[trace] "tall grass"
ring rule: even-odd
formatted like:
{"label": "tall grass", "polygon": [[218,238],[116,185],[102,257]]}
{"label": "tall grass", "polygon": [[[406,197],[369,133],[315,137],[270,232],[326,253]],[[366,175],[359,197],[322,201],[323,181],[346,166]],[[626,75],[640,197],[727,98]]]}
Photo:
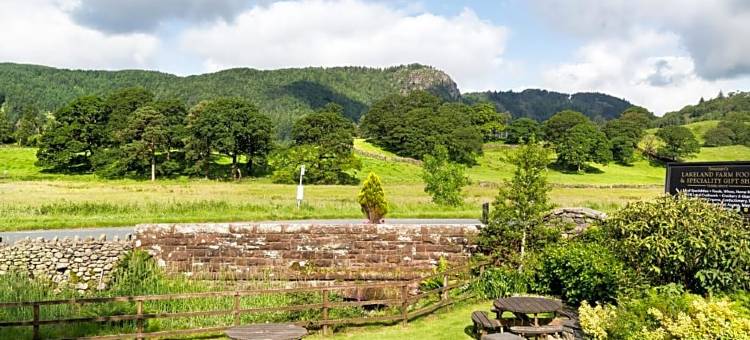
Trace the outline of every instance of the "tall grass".
{"label": "tall grass", "polygon": [[[255,288],[282,288],[282,283],[270,281],[252,281],[248,282],[192,280],[183,276],[171,276],[164,273],[147,254],[141,251],[134,251],[128,255],[114,271],[111,287],[107,291],[89,292],[82,296],[71,287],[61,287],[43,279],[29,279],[26,274],[12,273],[0,276],[0,301],[4,302],[97,297],[155,295],[218,291]],[[136,314],[135,304],[130,302],[109,302],[89,304],[40,306],[41,319],[48,319]],[[135,321],[47,325],[41,327],[42,338],[76,337],[128,333],[135,332]],[[194,298],[144,302],[144,313],[161,313],[216,310],[231,310],[234,306],[234,297]],[[279,293],[245,296],[240,299],[240,308],[280,307],[322,302],[322,295],[316,292]],[[225,316],[210,316],[152,319],[145,320],[146,332],[232,325],[234,317],[230,314]],[[315,320],[321,317],[319,309],[305,311],[253,313],[242,315],[241,323],[281,322]],[[396,312],[388,309],[367,312],[360,307],[333,308],[328,313],[331,319],[363,316],[367,314],[383,315]],[[7,321],[31,320],[33,315],[30,307],[0,309],[0,320]],[[31,337],[31,327],[0,328],[0,339],[22,339]],[[331,301],[343,301],[340,295],[332,294]]]}

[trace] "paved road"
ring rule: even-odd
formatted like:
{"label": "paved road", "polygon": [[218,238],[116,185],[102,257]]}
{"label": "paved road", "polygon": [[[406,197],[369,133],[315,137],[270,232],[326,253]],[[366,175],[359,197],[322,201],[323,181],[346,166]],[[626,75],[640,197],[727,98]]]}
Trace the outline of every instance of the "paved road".
{"label": "paved road", "polygon": [[[77,236],[80,238],[91,237],[97,238],[102,234],[106,235],[107,239],[112,239],[115,235],[122,239],[134,233],[134,227],[101,227],[95,228],[59,229],[10,232],[0,232],[0,242],[5,243],[13,243],[16,241],[27,237],[32,238],[42,237],[46,239],[51,239],[55,237],[62,238],[67,237],[71,238]],[[476,219],[387,219],[385,223],[394,224],[480,224],[481,222]],[[276,223],[309,223],[332,224],[345,224],[364,223],[364,219],[336,219],[334,220],[312,220],[262,221],[257,223],[271,222]]]}

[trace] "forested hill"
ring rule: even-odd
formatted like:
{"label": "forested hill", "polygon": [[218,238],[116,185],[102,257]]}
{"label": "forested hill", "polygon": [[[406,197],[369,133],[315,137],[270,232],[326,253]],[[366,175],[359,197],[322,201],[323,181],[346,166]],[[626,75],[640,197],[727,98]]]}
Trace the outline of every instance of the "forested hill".
{"label": "forested hill", "polygon": [[715,98],[707,100],[701,98],[697,105],[688,105],[678,111],[670,112],[664,115],[659,121],[660,126],[673,125],[681,125],[697,121],[712,120],[722,120],[728,112],[750,112],[750,92],[731,92],[725,96],[722,92]]}
{"label": "forested hill", "polygon": [[564,110],[572,110],[581,112],[592,119],[597,120],[603,119],[607,120],[616,118],[626,109],[633,106],[629,101],[600,93],[576,93],[571,95],[562,93],[538,89],[528,89],[520,92],[508,91],[496,92],[492,91],[468,93],[463,95],[464,100],[470,103],[481,101],[488,101],[494,103],[498,110],[510,112],[514,118],[521,117],[527,117],[542,121],[547,119],[557,112]]}
{"label": "forested hill", "polygon": [[140,86],[152,92],[159,98],[177,97],[191,106],[201,100],[222,96],[239,96],[249,99],[259,105],[261,111],[273,117],[282,128],[289,125],[294,117],[313,111],[332,101],[342,105],[347,116],[356,121],[366,111],[372,102],[393,93],[402,93],[417,89],[425,89],[446,99],[456,100],[460,95],[456,85],[447,74],[431,67],[416,64],[382,69],[362,67],[304,68],[272,70],[259,70],[244,68],[230,69],[214,73],[182,77],[160,72],[139,70],[105,71],[71,70],[24,64],[0,63],[0,97],[5,97],[10,117],[14,118],[23,107],[30,107],[39,110],[53,111],[80,95],[93,94],[105,95],[118,88]]}

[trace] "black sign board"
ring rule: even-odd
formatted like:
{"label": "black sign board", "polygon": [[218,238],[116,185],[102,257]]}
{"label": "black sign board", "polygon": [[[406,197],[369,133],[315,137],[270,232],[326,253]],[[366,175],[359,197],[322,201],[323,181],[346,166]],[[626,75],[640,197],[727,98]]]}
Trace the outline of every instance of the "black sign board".
{"label": "black sign board", "polygon": [[673,195],[679,192],[694,197],[700,197],[713,203],[720,204],[728,208],[737,210],[746,215],[750,215],[750,162],[694,162],[690,163],[667,163],[666,192]]}

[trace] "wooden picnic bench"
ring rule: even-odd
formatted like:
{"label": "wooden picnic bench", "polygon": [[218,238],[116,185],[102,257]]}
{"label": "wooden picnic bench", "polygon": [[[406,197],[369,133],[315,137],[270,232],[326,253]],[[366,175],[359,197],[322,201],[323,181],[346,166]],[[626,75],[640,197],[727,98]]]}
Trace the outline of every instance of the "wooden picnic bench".
{"label": "wooden picnic bench", "polygon": [[511,326],[509,330],[513,333],[521,335],[525,337],[528,336],[553,335],[557,334],[558,335],[562,333],[565,328],[561,325],[544,325],[542,326]]}
{"label": "wooden picnic bench", "polygon": [[474,330],[475,334],[484,335],[489,333],[502,332],[503,326],[500,320],[490,318],[486,312],[482,311],[474,311],[471,316],[474,326]]}
{"label": "wooden picnic bench", "polygon": [[294,324],[274,323],[269,324],[255,324],[233,327],[227,330],[226,333],[227,337],[238,340],[257,340],[261,339],[266,340],[297,340],[307,335],[307,330],[300,326]]}

